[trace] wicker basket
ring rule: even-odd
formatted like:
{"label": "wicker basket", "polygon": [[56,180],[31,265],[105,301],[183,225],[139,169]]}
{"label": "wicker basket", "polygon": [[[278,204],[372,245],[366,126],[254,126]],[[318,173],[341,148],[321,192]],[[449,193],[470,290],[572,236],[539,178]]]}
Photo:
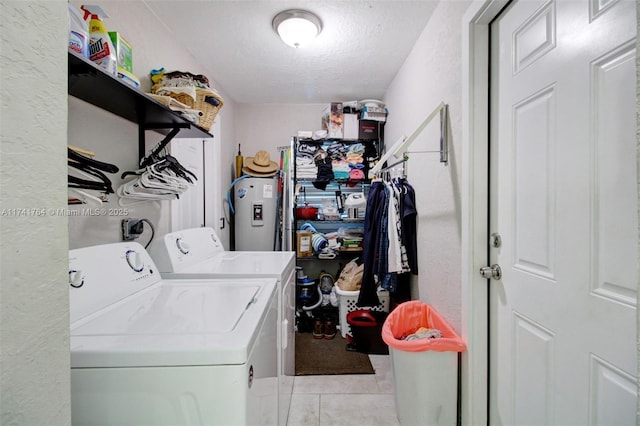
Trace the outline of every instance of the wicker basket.
{"label": "wicker basket", "polygon": [[193,107],[194,109],[202,111],[203,114],[199,121],[199,126],[209,131],[219,111],[223,105],[223,100],[218,93],[210,89],[196,88],[196,101]]}
{"label": "wicker basket", "polygon": [[173,90],[164,90],[174,87],[164,87],[161,82],[152,86],[152,93],[168,96],[186,105],[190,108],[201,111],[202,115],[199,119],[198,125],[208,131],[209,131],[219,111],[223,105],[223,99],[218,93],[211,89],[195,87],[196,98],[195,100],[187,93],[183,93]]}
{"label": "wicker basket", "polygon": [[178,110],[189,108],[192,108],[187,105],[183,103],[172,97],[165,95],[159,95],[152,93],[147,93],[147,95],[161,104],[172,109],[173,106]]}
{"label": "wicker basket", "polygon": [[170,89],[176,89],[172,87],[165,87],[160,84],[156,84],[152,86],[151,93],[163,96],[167,96],[177,100],[185,105],[190,108],[194,108],[195,102],[192,96],[185,92],[181,92]]}

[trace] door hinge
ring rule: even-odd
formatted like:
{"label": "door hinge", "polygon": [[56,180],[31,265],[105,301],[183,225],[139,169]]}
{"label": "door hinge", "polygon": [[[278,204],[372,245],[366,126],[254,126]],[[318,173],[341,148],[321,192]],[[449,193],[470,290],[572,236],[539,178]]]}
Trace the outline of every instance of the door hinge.
{"label": "door hinge", "polygon": [[491,279],[500,280],[502,276],[502,272],[500,266],[496,264],[493,265],[481,267],[479,271],[481,276],[487,279]]}

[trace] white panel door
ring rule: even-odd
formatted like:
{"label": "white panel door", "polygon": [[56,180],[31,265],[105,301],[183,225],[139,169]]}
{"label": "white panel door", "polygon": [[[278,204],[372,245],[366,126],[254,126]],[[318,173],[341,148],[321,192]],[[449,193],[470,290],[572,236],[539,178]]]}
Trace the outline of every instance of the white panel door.
{"label": "white panel door", "polygon": [[[223,211],[223,199],[221,185],[222,178],[220,174],[221,166],[221,137],[220,120],[216,119],[210,131],[214,137],[209,139],[174,139],[171,143],[171,154],[177,158],[181,164],[194,173],[198,178],[196,185],[180,196],[180,200],[171,201],[171,227],[172,231],[205,226],[213,228],[224,241],[225,236],[222,231],[225,226]],[[224,247],[228,247],[228,243],[224,243]]]}
{"label": "white panel door", "polygon": [[203,163],[203,144],[206,140],[193,138],[194,139],[175,139],[170,142],[171,153],[183,166],[196,175],[197,179],[195,185],[182,194],[178,200],[171,201],[171,228],[172,232],[190,228],[200,227],[204,226],[204,188]]}
{"label": "white panel door", "polygon": [[546,1],[515,1],[492,25],[491,93],[490,232],[501,234],[501,246],[490,249],[491,262],[501,265],[503,278],[490,281],[490,424],[599,425],[635,424],[637,392],[636,297],[637,227],[635,57],[636,16],[634,0],[568,0]]}

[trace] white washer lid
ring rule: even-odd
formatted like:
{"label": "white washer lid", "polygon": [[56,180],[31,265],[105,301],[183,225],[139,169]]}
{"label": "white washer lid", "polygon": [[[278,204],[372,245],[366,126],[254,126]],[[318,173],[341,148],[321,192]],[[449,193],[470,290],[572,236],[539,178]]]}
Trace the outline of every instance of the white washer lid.
{"label": "white washer lid", "polygon": [[165,278],[185,278],[191,276],[198,276],[202,278],[209,276],[236,276],[275,277],[279,278],[290,270],[294,269],[295,265],[294,252],[262,252],[240,251],[224,251],[216,254],[207,259],[191,265],[173,273],[160,273]]}
{"label": "white washer lid", "polygon": [[275,287],[276,279],[239,279],[195,280],[165,280],[158,283],[71,324],[71,367],[96,367],[178,365],[202,365],[241,364],[246,362],[258,328]]}

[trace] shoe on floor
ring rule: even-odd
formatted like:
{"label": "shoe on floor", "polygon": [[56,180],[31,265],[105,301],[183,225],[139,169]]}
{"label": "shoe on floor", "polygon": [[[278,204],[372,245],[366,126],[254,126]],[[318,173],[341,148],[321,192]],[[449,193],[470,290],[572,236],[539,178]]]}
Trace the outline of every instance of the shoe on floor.
{"label": "shoe on floor", "polygon": [[324,338],[327,339],[333,339],[337,333],[337,330],[335,321],[328,320],[330,321],[324,321]]}
{"label": "shoe on floor", "polygon": [[324,330],[325,332],[325,324],[320,320],[315,320],[314,322],[312,335],[314,339],[322,339],[325,335]]}

